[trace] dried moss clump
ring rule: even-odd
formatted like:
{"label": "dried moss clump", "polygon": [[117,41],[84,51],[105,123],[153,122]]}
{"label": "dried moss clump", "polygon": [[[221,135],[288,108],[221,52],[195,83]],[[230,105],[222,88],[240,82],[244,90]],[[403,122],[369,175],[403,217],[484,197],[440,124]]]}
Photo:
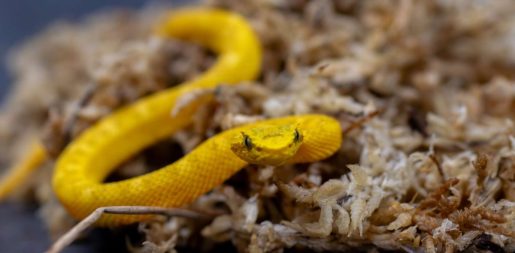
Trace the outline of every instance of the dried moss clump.
{"label": "dried moss clump", "polygon": [[[197,200],[190,208],[218,214],[207,223],[182,218],[160,219],[139,225],[145,243],[130,246],[133,252],[173,252],[176,248],[207,252],[230,244],[239,252],[280,252],[288,248],[319,251],[372,250],[380,249],[435,252],[515,251],[515,3],[511,0],[485,1],[412,1],[354,0],[288,1],[210,0],[202,4],[234,10],[247,17],[261,38],[265,55],[262,76],[255,82],[233,87],[222,86],[216,93],[215,100],[201,108],[192,127],[147,150],[124,164],[117,174],[122,178],[141,174],[172,161],[175,153],[187,152],[210,136],[233,126],[263,118],[309,113],[324,113],[339,119],[346,130],[342,147],[332,158],[312,164],[271,167],[249,166],[219,187]],[[55,159],[66,144],[99,119],[121,106],[190,78],[209,66],[215,57],[201,48],[171,40],[165,41],[151,37],[151,26],[163,12],[157,9],[148,9],[138,12],[109,12],[94,16],[78,24],[63,23],[55,25],[20,48],[11,60],[17,88],[11,95],[0,120],[0,163],[6,163],[24,150],[23,141],[33,134],[41,134]],[[70,227],[71,221],[50,191],[49,182],[52,165],[50,161],[30,186],[41,204],[45,220],[55,237]]]}

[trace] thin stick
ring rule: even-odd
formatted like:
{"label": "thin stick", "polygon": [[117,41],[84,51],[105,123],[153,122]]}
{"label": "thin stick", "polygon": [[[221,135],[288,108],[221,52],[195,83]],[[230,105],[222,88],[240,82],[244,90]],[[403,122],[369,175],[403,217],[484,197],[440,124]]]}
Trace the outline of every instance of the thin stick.
{"label": "thin stick", "polygon": [[364,116],[353,122],[351,122],[351,125],[343,130],[343,134],[345,135],[349,133],[351,131],[357,128],[362,126],[365,123],[381,113],[383,111],[379,110],[376,110]]}
{"label": "thin stick", "polygon": [[90,84],[86,87],[84,92],[79,99],[76,105],[70,114],[70,116],[66,121],[64,125],[63,134],[64,144],[68,144],[72,138],[72,131],[75,124],[77,120],[79,111],[85,106],[87,105],[93,96],[97,86],[95,83],[91,83],[93,84]]}
{"label": "thin stick", "polygon": [[184,209],[176,208],[166,208],[146,206],[112,206],[108,207],[102,207],[98,208],[84,219],[77,224],[69,231],[59,238],[45,253],[59,253],[79,237],[81,233],[82,233],[93,225],[100,219],[103,214],[118,214],[133,215],[148,214],[183,217],[195,219],[200,218],[205,218],[206,216],[200,213]]}
{"label": "thin stick", "polygon": [[429,155],[429,157],[436,166],[440,176],[441,176],[442,180],[445,181],[447,180],[444,172],[440,162],[439,161],[436,156],[433,153]]}

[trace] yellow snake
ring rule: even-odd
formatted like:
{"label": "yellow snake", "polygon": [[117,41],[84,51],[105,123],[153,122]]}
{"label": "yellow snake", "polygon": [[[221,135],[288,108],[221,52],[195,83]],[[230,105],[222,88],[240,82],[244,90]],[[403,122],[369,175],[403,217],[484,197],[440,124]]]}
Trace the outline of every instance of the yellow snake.
{"label": "yellow snake", "polygon": [[[177,114],[171,114],[179,98],[196,90],[212,88],[220,84],[234,84],[255,78],[259,71],[261,62],[261,51],[259,41],[251,28],[241,16],[221,10],[207,9],[187,9],[174,12],[158,27],[158,34],[198,43],[211,49],[219,55],[216,64],[204,74],[193,80],[142,99],[112,114],[85,131],[66,148],[57,161],[52,184],[56,195],[73,217],[83,219],[97,208],[105,206],[127,206],[131,205],[169,207],[184,206],[220,184],[249,163],[279,165],[286,163],[312,162],[328,157],[341,146],[341,127],[335,119],[322,115],[293,116],[262,121],[225,131],[205,141],[188,154],[172,164],[147,174],[117,182],[103,183],[104,179],[114,168],[132,155],[183,128],[192,122],[192,114],[206,99],[197,99],[180,108]],[[149,217],[140,215],[123,215],[105,214],[96,224],[102,226],[116,226],[140,221]]]}

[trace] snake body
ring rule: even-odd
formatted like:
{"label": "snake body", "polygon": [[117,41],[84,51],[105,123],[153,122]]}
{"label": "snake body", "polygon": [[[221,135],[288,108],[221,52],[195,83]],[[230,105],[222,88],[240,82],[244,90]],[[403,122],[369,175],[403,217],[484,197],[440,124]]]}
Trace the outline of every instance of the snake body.
{"label": "snake body", "polygon": [[[196,100],[181,108],[177,115],[172,116],[171,112],[180,97],[196,90],[214,87],[220,83],[235,84],[241,81],[253,79],[259,71],[261,60],[260,46],[258,40],[250,27],[240,16],[219,10],[186,10],[173,13],[156,31],[160,34],[199,43],[211,49],[219,54],[216,64],[204,74],[193,80],[142,99],[113,113],[88,129],[67,146],[57,161],[52,184],[56,195],[72,216],[81,220],[99,207],[123,205],[138,205],[168,207],[178,207],[192,202],[196,198],[220,184],[248,163],[232,151],[234,141],[244,133],[263,125],[278,126],[280,137],[282,129],[291,129],[292,125],[302,136],[302,143],[288,162],[308,162],[322,159],[330,155],[340,146],[341,132],[338,122],[330,117],[319,115],[294,116],[269,120],[225,131],[209,139],[179,160],[165,167],[147,174],[118,182],[104,183],[102,182],[115,167],[134,154],[183,128],[192,122],[192,114],[204,101]],[[140,221],[149,217],[138,215],[120,215],[106,214],[96,223],[101,226],[116,226]],[[259,137],[251,141],[258,144],[263,138]],[[298,136],[288,135],[290,139],[298,141]]]}

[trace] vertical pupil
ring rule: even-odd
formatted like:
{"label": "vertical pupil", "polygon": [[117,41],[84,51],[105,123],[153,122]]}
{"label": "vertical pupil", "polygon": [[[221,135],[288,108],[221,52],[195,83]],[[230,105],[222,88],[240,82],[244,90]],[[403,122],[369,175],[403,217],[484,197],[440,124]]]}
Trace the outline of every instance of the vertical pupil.
{"label": "vertical pupil", "polygon": [[252,147],[252,144],[250,138],[248,136],[244,136],[244,145],[249,149],[253,148]]}
{"label": "vertical pupil", "polygon": [[300,137],[300,134],[297,129],[295,129],[294,136],[294,141],[299,141]]}

